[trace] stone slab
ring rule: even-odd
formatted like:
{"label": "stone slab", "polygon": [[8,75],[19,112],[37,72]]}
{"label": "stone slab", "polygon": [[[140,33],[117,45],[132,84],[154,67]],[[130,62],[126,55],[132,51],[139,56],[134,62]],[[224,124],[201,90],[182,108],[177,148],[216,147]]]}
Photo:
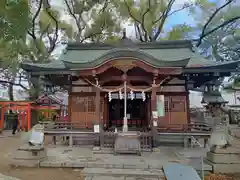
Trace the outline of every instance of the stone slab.
{"label": "stone slab", "polygon": [[121,177],[105,176],[95,176],[91,177],[85,177],[85,180],[161,180],[165,177],[157,178],[148,178],[150,177],[146,178],[128,177],[122,176]]}
{"label": "stone slab", "polygon": [[119,177],[115,177],[111,176],[113,177],[109,176],[94,176],[92,177],[85,177],[85,180],[125,180],[125,177],[123,176]]}
{"label": "stone slab", "polygon": [[44,145],[40,145],[32,146],[28,144],[25,144],[21,146],[17,149],[19,150],[26,151],[39,151],[44,149]]}
{"label": "stone slab", "polygon": [[83,173],[84,176],[117,176],[138,177],[146,177],[157,178],[164,175],[162,170],[158,169],[142,170],[144,169],[135,169],[134,171],[131,169],[114,169],[96,168],[84,168]]}
{"label": "stone slab", "polygon": [[39,165],[40,161],[38,160],[33,160],[19,159],[12,159],[11,163],[9,164],[13,167],[39,167]]}
{"label": "stone slab", "polygon": [[220,163],[227,164],[238,164],[240,167],[240,154],[223,154],[219,153],[207,152],[207,158],[206,156],[207,160],[208,160],[212,162],[218,164],[218,163],[222,164]]}
{"label": "stone slab", "polygon": [[211,148],[210,151],[217,154],[217,153],[224,154],[240,154],[240,145],[236,145],[236,146],[224,148],[218,146],[214,147]]}
{"label": "stone slab", "polygon": [[229,172],[229,174],[234,173],[240,173],[240,165],[238,164],[212,164],[213,168],[213,172],[216,173],[224,173],[228,174]]}
{"label": "stone slab", "polygon": [[170,163],[167,165],[163,166],[163,169],[167,180],[201,180],[199,176],[194,168],[190,166],[183,165],[176,163]]}
{"label": "stone slab", "polygon": [[31,151],[17,150],[14,155],[14,158],[17,159],[30,159],[35,160],[33,159],[37,160],[45,158],[46,154],[47,153],[43,150],[39,151]]}

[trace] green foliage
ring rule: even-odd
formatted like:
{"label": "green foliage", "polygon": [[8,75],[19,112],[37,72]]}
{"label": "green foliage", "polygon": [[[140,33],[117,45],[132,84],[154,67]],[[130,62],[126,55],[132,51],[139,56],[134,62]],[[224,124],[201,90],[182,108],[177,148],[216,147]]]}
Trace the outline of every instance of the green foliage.
{"label": "green foliage", "polygon": [[23,38],[24,40],[26,36],[26,32],[29,26],[28,17],[29,13],[28,0],[18,0],[14,1],[2,0],[0,2],[0,29],[0,39],[4,39],[6,41],[22,39]]}
{"label": "green foliage", "polygon": [[171,30],[171,31],[168,32],[167,35],[166,39],[169,40],[179,40],[184,38],[187,34],[187,33],[192,31],[192,28],[187,25],[176,25],[178,26],[174,26]]}
{"label": "green foliage", "polygon": [[68,36],[68,40],[74,40],[82,42],[97,41],[105,41],[108,37],[115,36],[120,30],[120,22],[119,17],[117,17],[115,12],[113,9],[113,5],[109,2],[105,0],[93,1],[95,0],[64,0],[66,9],[68,13],[72,20],[73,25],[72,26],[73,34],[72,36]]}
{"label": "green foliage", "polygon": [[136,5],[136,1],[132,0],[125,0],[119,1],[115,0],[114,3],[115,7],[119,13],[121,17],[125,20],[129,20],[135,26],[137,35],[140,41],[155,41],[163,39],[168,39],[173,40],[182,39],[187,35],[185,34],[193,29],[187,25],[181,25],[173,27],[169,33],[164,31],[165,26],[168,21],[168,18],[175,13],[187,8],[194,4],[186,3],[177,9],[173,9],[174,1],[166,0],[139,0]]}

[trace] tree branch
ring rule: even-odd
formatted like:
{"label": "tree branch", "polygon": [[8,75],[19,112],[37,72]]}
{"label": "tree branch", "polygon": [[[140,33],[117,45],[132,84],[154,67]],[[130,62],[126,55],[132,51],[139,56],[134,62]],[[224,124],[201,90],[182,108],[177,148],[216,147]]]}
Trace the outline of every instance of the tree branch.
{"label": "tree branch", "polygon": [[43,1],[44,0],[40,0],[39,5],[36,12],[33,17],[32,21],[32,25],[31,32],[29,31],[26,32],[35,40],[37,39],[35,33],[35,26],[36,20],[40,13],[42,7]]}
{"label": "tree branch", "polygon": [[[107,28],[108,27],[108,23],[107,25],[106,21],[105,19],[101,26],[98,32],[93,32],[86,36],[80,41],[81,43],[88,39],[93,38],[95,36],[103,34],[103,30]],[[106,11],[109,1],[107,0],[105,0],[104,4],[100,11],[99,15],[101,15],[100,13],[104,13]]]}
{"label": "tree branch", "polygon": [[58,40],[58,35],[59,27],[57,19],[52,15],[50,11],[49,12],[50,7],[48,8],[46,8],[47,13],[51,19],[55,22],[55,28],[54,37],[49,39],[50,41],[50,47],[48,51],[48,54],[52,54],[50,53],[55,49],[57,40]]}
{"label": "tree branch", "polygon": [[240,16],[236,17],[235,17],[224,22],[218,26],[207,32],[200,36],[199,40],[198,38],[198,43],[195,45],[198,47],[201,45],[202,41],[202,39],[206,37],[207,36],[208,36],[219,29],[224,27],[231,23],[232,23],[238,20],[239,18],[240,20]]}
{"label": "tree branch", "polygon": [[[145,41],[148,41],[149,37],[148,39],[148,33],[145,27],[145,16],[146,16],[149,11],[150,13],[151,7],[151,2],[150,1],[152,0],[148,0],[148,6],[147,10],[143,13],[142,17],[142,21],[141,25],[144,32],[144,35]],[[150,39],[151,39],[151,38],[149,35]]]}
{"label": "tree branch", "polygon": [[14,86],[18,86],[25,90],[27,90],[29,89],[20,83],[17,83],[5,80],[0,80],[0,83],[3,84],[9,84]]}
{"label": "tree branch", "polygon": [[138,25],[138,24],[141,25],[141,21],[139,20],[135,17],[134,16],[132,13],[131,9],[126,0],[124,0],[125,5],[127,8],[129,16],[134,20],[136,25],[135,26],[138,30],[139,34],[139,38],[141,42],[145,41],[143,40],[141,31],[139,26]]}
{"label": "tree branch", "polygon": [[[65,3],[67,7],[67,9],[70,15],[71,15],[75,22],[78,30],[78,34],[82,34],[81,33],[84,28],[81,27],[79,19],[80,18],[81,20],[80,15],[79,15],[79,18],[76,16],[74,10],[73,11],[74,4],[72,0],[70,0],[71,2],[72,7],[71,9],[70,5],[67,0],[64,0]],[[82,8],[80,12],[80,14],[83,12],[84,8]]]}
{"label": "tree branch", "polygon": [[218,12],[223,9],[234,1],[235,0],[228,0],[227,2],[215,10],[211,16],[210,16],[208,20],[203,27],[201,34],[196,46],[199,47],[202,42],[202,41],[205,36],[205,32],[208,26],[216,15],[217,15]]}
{"label": "tree branch", "polygon": [[161,21],[160,25],[159,25],[156,33],[153,38],[154,41],[156,41],[162,31],[164,24],[168,16],[169,11],[170,12],[173,5],[175,1],[176,0],[170,0],[170,1],[167,6],[162,15],[161,16]]}

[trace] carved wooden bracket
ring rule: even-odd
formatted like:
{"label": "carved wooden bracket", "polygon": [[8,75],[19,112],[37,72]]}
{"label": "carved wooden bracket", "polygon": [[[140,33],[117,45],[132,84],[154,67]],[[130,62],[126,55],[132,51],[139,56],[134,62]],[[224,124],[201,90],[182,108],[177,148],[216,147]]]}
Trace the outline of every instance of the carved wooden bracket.
{"label": "carved wooden bracket", "polygon": [[134,60],[116,60],[111,63],[112,67],[113,67],[122,71],[125,73],[129,70],[137,66],[136,65],[136,64]]}

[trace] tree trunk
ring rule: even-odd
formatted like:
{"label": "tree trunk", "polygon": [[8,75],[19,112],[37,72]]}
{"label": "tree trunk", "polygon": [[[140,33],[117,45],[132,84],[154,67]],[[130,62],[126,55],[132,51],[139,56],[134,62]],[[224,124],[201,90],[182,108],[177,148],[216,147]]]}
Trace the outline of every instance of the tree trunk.
{"label": "tree trunk", "polygon": [[9,101],[14,101],[13,87],[13,85],[11,84],[9,84],[8,89],[8,93]]}
{"label": "tree trunk", "polygon": [[39,87],[41,87],[39,79],[39,76],[35,76],[35,77],[33,76],[32,78],[28,80],[28,81],[31,86],[29,93],[29,100],[34,101],[36,101],[38,98],[41,92],[41,88]]}

